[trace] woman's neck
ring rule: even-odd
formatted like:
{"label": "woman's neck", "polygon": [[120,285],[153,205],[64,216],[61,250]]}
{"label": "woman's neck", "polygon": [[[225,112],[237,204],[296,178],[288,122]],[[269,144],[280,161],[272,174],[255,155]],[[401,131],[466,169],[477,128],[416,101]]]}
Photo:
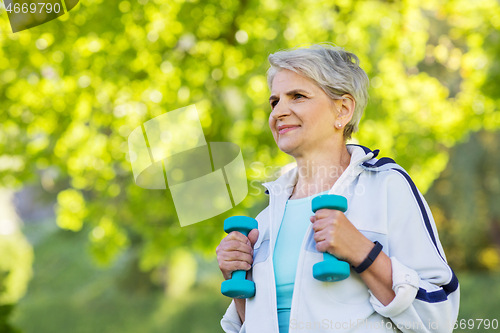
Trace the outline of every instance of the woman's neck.
{"label": "woman's neck", "polygon": [[351,156],[344,144],[336,153],[322,154],[316,154],[314,158],[296,158],[298,171],[298,180],[289,199],[298,199],[310,196],[331,189],[337,180],[349,165]]}

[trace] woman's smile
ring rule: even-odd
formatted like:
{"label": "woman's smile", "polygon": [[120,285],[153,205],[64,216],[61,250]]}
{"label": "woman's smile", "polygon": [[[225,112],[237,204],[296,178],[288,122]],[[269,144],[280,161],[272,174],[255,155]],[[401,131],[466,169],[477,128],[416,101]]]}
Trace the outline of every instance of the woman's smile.
{"label": "woman's smile", "polygon": [[301,126],[295,126],[293,127],[288,127],[281,130],[279,132],[280,135],[284,134],[295,129],[299,128]]}

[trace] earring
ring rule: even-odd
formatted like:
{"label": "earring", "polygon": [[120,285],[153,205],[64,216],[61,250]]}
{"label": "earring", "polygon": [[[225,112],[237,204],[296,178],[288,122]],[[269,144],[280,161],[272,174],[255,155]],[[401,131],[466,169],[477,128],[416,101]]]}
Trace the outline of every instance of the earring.
{"label": "earring", "polygon": [[342,126],[342,124],[341,123],[337,123],[337,127],[340,129]]}

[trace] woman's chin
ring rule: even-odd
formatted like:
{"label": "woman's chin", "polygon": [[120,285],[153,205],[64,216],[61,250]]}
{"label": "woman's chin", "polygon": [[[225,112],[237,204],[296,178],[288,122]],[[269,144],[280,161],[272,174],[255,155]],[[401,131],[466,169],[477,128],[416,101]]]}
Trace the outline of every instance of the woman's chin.
{"label": "woman's chin", "polygon": [[289,153],[294,151],[301,146],[302,143],[299,136],[295,136],[284,134],[286,135],[278,135],[277,141],[277,145],[281,151],[282,151],[288,154]]}
{"label": "woman's chin", "polygon": [[296,150],[298,146],[297,144],[281,143],[279,144],[278,145],[279,149],[283,152],[288,154]]}

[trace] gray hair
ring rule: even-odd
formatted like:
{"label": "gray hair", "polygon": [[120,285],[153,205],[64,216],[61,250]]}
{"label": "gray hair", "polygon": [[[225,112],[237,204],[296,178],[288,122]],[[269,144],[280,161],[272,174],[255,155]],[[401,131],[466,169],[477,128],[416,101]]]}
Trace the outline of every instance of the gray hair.
{"label": "gray hair", "polygon": [[272,91],[272,82],[276,74],[283,69],[287,69],[310,79],[314,82],[331,98],[335,100],[343,99],[343,94],[350,94],[355,100],[355,107],[352,118],[345,127],[343,135],[345,140],[351,138],[351,135],[358,130],[358,125],[369,98],[368,93],[369,79],[365,71],[359,67],[359,58],[354,54],[346,51],[341,47],[335,46],[333,43],[326,43],[311,44],[310,48],[299,48],[277,52],[269,55],[268,59],[271,66],[267,72],[267,84]]}

